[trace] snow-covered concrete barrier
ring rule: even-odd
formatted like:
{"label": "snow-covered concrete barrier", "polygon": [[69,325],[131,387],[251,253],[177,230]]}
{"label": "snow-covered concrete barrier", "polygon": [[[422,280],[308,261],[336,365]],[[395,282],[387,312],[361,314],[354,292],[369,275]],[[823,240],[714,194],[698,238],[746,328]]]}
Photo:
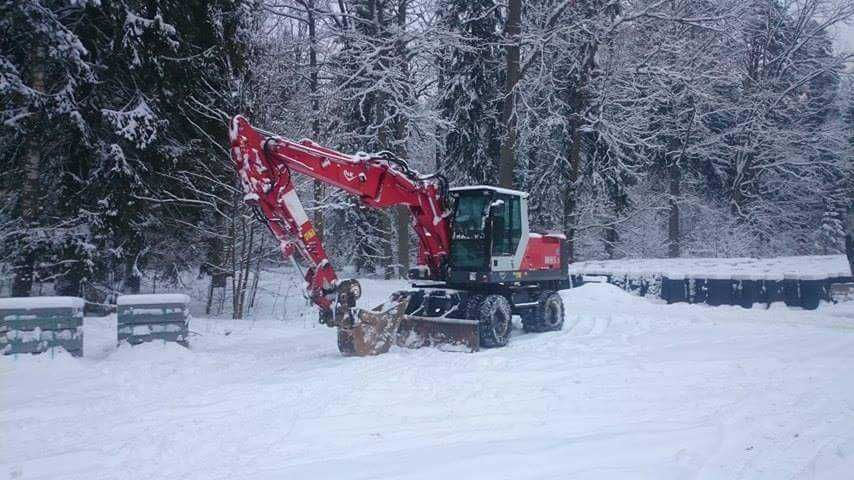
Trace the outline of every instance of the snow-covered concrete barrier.
{"label": "snow-covered concrete barrier", "polygon": [[187,295],[179,294],[148,294],[146,295],[125,295],[117,297],[117,333],[119,342],[126,341],[131,344],[138,344],[154,340],[160,340],[179,343],[186,346],[188,334],[188,325],[190,317],[189,303],[190,299]]}
{"label": "snow-covered concrete barrier", "polygon": [[852,281],[852,275],[844,255],[783,257],[769,259],[727,258],[635,259],[580,262],[569,266],[574,286],[583,285],[589,278],[601,278],[635,295],[660,297],[670,303],[702,303],[714,306],[737,305],[750,309],[755,304],[768,305],[775,302],[785,302],[788,306],[816,309],[821,301],[832,301],[831,291],[834,285]]}
{"label": "snow-covered concrete barrier", "polygon": [[83,356],[83,333],[84,299],[75,297],[12,297],[0,299],[0,352],[6,355],[25,353],[43,353],[59,346],[75,356]]}

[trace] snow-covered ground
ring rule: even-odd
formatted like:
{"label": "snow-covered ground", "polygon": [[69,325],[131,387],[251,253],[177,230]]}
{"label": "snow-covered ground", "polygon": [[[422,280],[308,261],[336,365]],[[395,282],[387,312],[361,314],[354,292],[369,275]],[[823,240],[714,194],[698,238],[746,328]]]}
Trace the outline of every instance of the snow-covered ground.
{"label": "snow-covered ground", "polygon": [[[593,284],[562,293],[567,307],[566,328],[561,333],[514,334],[509,347],[472,354],[399,349],[375,358],[343,358],[337,352],[334,331],[315,324],[310,313],[285,321],[192,320],[191,349],[160,343],[114,349],[115,328],[110,319],[86,319],[84,359],[61,355],[24,356],[0,359],[0,478],[125,479],[520,479],[567,478],[730,479],[854,478],[854,303],[823,306],[811,312],[774,305],[770,310],[662,304],[629,295],[610,285]],[[366,281],[364,305],[377,303],[401,282]]]}

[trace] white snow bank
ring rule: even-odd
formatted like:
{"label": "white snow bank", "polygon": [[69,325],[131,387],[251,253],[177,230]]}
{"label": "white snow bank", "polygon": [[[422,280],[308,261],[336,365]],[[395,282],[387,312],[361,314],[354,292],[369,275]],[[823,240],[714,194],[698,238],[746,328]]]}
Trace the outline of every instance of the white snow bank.
{"label": "white snow bank", "polygon": [[837,277],[846,277],[852,275],[846,255],[830,255],[828,256],[802,256],[759,259],[753,258],[686,258],[664,259],[628,259],[578,262],[569,266],[569,273],[575,275],[602,275],[607,274],[643,277],[658,275],[673,279],[686,278],[731,279],[744,280],[781,280],[785,279],[818,280]]}
{"label": "white snow bank", "polygon": [[142,305],[165,304],[186,304],[190,302],[190,296],[183,294],[139,294],[137,295],[123,295],[118,297],[116,301],[117,305]]}
{"label": "white snow bank", "polygon": [[102,358],[115,350],[117,343],[117,321],[115,313],[104,317],[88,317],[84,318],[84,322],[83,329],[85,333],[83,337],[83,351],[85,357],[96,358]]}
{"label": "white snow bank", "polygon": [[586,308],[597,308],[603,311],[616,310],[625,310],[630,311],[640,308],[645,308],[652,304],[648,298],[633,295],[612,284],[606,283],[587,283],[582,286],[560,292],[566,304],[582,305]]}
{"label": "white snow bank", "polygon": [[183,362],[192,360],[192,352],[186,348],[174,342],[154,341],[141,343],[137,345],[131,345],[124,342],[117,347],[115,351],[110,354],[109,358],[111,362],[152,362],[162,364],[167,364],[170,362]]}
{"label": "white snow bank", "polygon": [[0,309],[30,309],[53,308],[73,308],[80,309],[84,308],[85,302],[82,298],[66,296],[46,296],[42,297],[16,297],[0,298]]}
{"label": "white snow bank", "polygon": [[[39,354],[0,355],[0,376],[2,388],[14,388],[20,380],[36,378],[40,380],[48,380],[52,377],[60,377],[64,375],[85,373],[82,365],[79,360],[60,347],[56,347]],[[3,460],[2,451],[0,451],[0,466]],[[0,401],[4,397],[0,393]]]}

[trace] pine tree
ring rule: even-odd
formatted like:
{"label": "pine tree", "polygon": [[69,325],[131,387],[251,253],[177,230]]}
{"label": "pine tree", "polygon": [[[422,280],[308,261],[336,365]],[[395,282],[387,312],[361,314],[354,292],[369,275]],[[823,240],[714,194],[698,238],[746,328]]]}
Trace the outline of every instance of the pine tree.
{"label": "pine tree", "polygon": [[[11,165],[26,164],[32,181],[9,191],[20,198],[21,220],[28,225],[21,231],[31,246],[16,246],[11,251],[31,265],[38,262],[41,280],[55,280],[62,293],[79,294],[85,286],[87,295],[103,298],[118,289],[137,291],[147,260],[156,255],[158,242],[171,241],[165,228],[173,219],[190,223],[199,210],[191,209],[192,184],[181,180],[195,172],[207,173],[212,155],[226,158],[220,144],[226,133],[219,111],[229,102],[230,61],[239,45],[233,32],[245,2],[225,0],[195,3],[142,1],[130,2],[44,2],[17,2],[3,5],[3,22],[22,33],[3,46],[1,93],[14,108],[3,110],[12,129],[3,131],[3,160]],[[31,149],[12,148],[16,138],[34,145]],[[38,95],[32,80],[41,85],[46,95]],[[22,284],[15,293],[26,294],[30,287]],[[217,176],[224,176],[228,164],[224,162]]]}
{"label": "pine tree", "polygon": [[[88,220],[100,248],[113,253],[113,258],[104,258],[108,269],[115,272],[126,291],[138,291],[142,272],[148,260],[157,254],[157,243],[174,242],[175,238],[164,238],[159,234],[175,221],[190,223],[206,217],[198,208],[188,208],[199,189],[192,179],[194,171],[210,177],[228,178],[228,163],[210,161],[215,158],[225,159],[220,144],[226,133],[220,112],[236,110],[230,95],[234,73],[242,68],[239,25],[246,13],[245,1],[215,0],[190,4],[182,1],[159,1],[111,2],[92,12],[91,23],[111,37],[110,48],[104,48],[99,60],[104,72],[104,87],[97,91],[104,131],[98,145],[98,153],[87,180],[93,208],[87,211]],[[199,255],[199,251],[192,248],[185,253]],[[213,198],[221,198],[228,193],[221,192]],[[192,236],[183,239],[192,246]],[[205,184],[200,191],[211,190]]]}
{"label": "pine tree", "polygon": [[439,94],[439,106],[441,118],[448,123],[444,147],[443,170],[452,182],[463,184],[497,184],[502,130],[500,122],[502,108],[503,74],[501,40],[500,34],[502,22],[498,5],[494,0],[448,0],[439,4],[441,28],[447,31],[453,42],[443,48],[439,66],[445,87]]}
{"label": "pine tree", "polygon": [[[405,29],[409,0],[359,0],[341,3],[347,8],[337,25],[337,41],[341,48],[332,61],[336,96],[342,99],[339,112],[341,119],[339,148],[345,151],[392,152],[402,157],[407,157],[409,128],[418,115],[413,102],[413,82],[408,65],[408,38]],[[336,244],[355,243],[352,253],[358,270],[371,272],[378,268],[383,268],[387,277],[402,272],[408,262],[409,220],[405,212],[367,209],[355,204],[354,199],[346,199],[350,207],[339,215],[344,227],[336,229],[341,235]],[[359,233],[353,236],[354,225]]]}
{"label": "pine tree", "polygon": [[[87,267],[86,256],[92,253],[86,244],[85,231],[69,217],[78,204],[76,189],[69,188],[77,171],[66,169],[63,162],[70,154],[84,154],[91,144],[93,118],[86,104],[88,94],[95,82],[95,74],[89,59],[90,53],[73,30],[83,8],[69,8],[61,1],[16,0],[0,4],[0,31],[4,32],[0,41],[0,160],[3,172],[0,185],[5,200],[0,215],[3,221],[4,259],[13,265],[13,295],[25,296],[30,294],[33,281],[58,277],[77,266]],[[68,263],[56,252],[72,252],[77,259]]]}

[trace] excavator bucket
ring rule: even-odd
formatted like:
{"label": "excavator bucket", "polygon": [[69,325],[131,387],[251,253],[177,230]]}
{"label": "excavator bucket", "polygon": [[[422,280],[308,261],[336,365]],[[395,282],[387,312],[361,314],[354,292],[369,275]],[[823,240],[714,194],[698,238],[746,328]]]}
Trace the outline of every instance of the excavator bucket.
{"label": "excavator bucket", "polygon": [[[338,340],[339,350],[346,356],[370,356],[386,353],[392,344],[406,348],[432,347],[444,351],[476,352],[479,348],[478,321],[458,318],[449,318],[448,314],[453,314],[459,306],[459,300],[454,301],[450,308],[440,309],[435,308],[434,296],[426,296],[421,292],[398,292],[393,295],[391,300],[370,310],[356,310],[355,316],[350,327],[341,326],[338,330]],[[439,314],[435,316],[427,316],[426,313]],[[413,314],[405,314],[408,310]]]}
{"label": "excavator bucket", "polygon": [[400,300],[382,304],[369,311],[360,309],[356,311],[352,326],[338,326],[338,344],[340,352],[346,356],[371,356],[386,353],[394,341],[408,304],[408,298],[404,297]]}

